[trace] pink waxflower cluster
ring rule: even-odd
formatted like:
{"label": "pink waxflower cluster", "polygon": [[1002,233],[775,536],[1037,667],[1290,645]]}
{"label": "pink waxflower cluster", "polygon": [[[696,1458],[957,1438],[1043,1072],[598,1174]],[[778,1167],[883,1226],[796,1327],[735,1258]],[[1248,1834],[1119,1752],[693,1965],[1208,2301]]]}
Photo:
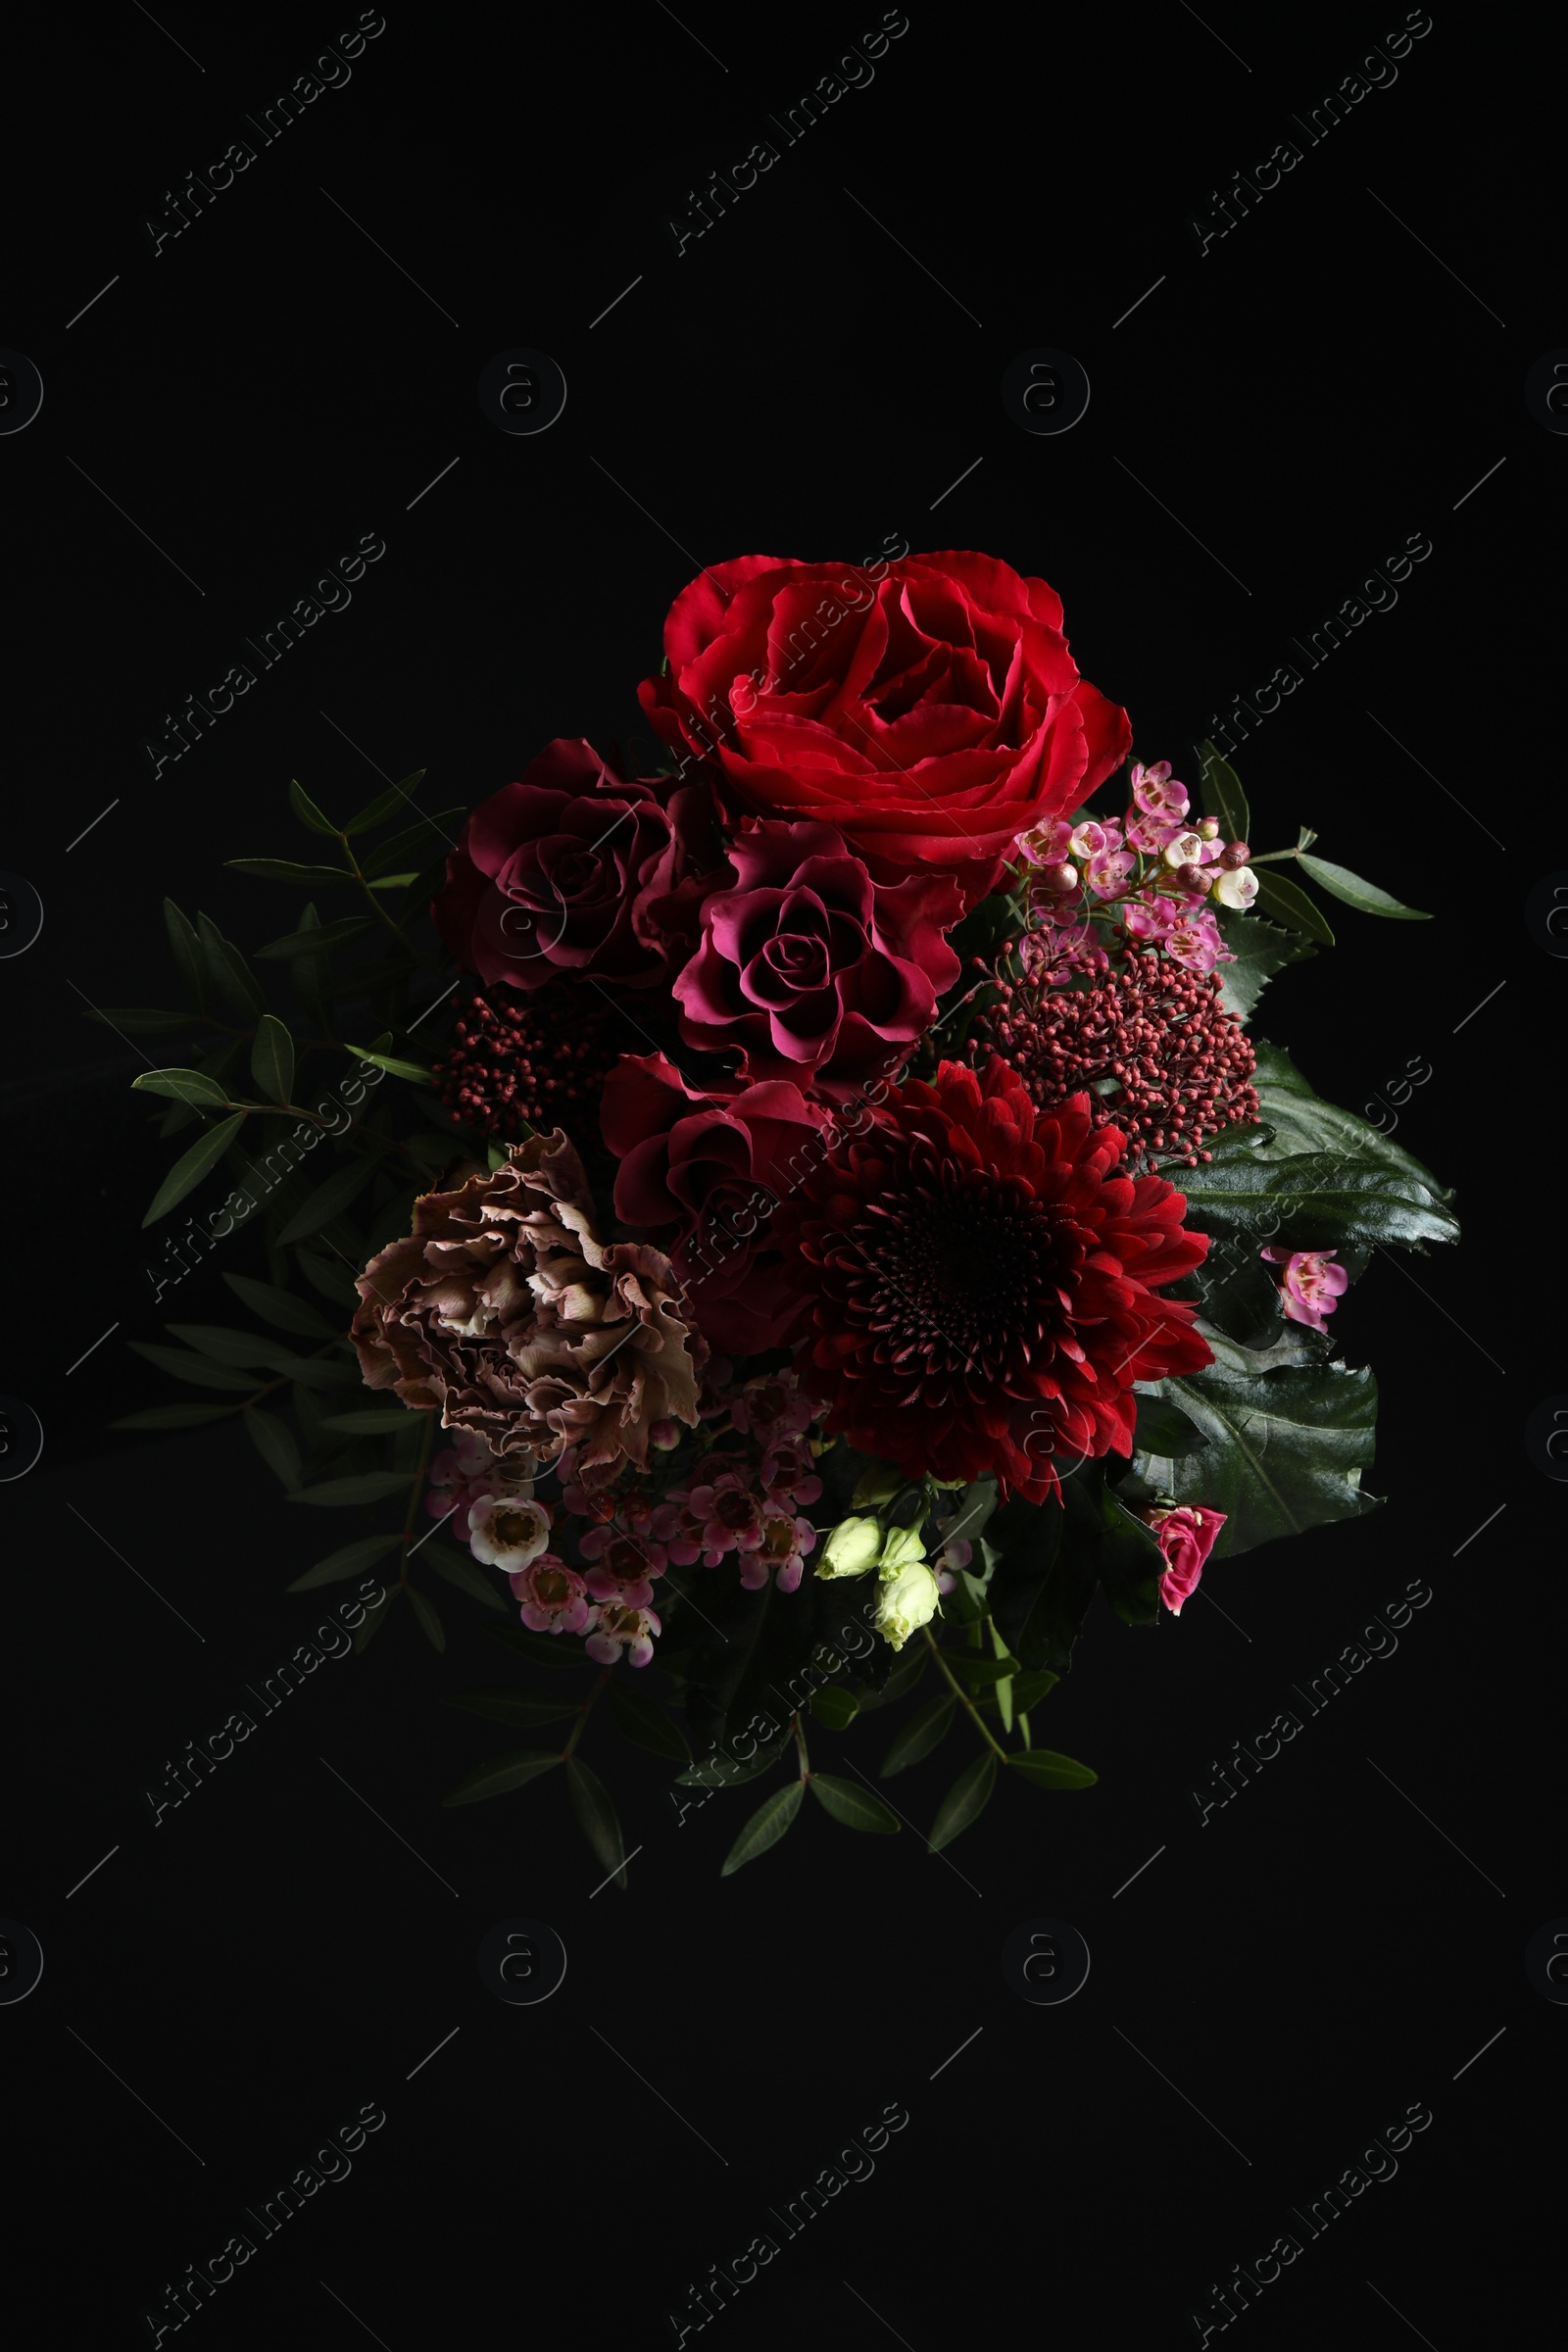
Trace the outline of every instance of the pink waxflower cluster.
{"label": "pink waxflower cluster", "polygon": [[1168,959],[1204,975],[1235,956],[1225,945],[1213,906],[1248,909],[1258,895],[1247,843],[1223,841],[1217,819],[1191,821],[1189,794],[1165,761],[1131,767],[1131,803],[1123,819],[1049,819],[1019,838],[1017,850],[1036,871],[1028,895],[1039,927],[1030,933],[1022,957],[1027,971],[1038,971],[1071,958],[1102,967],[1109,958],[1093,920],[1098,909],[1112,909],[1129,939],[1140,947],[1154,945]]}
{"label": "pink waxflower cluster", "polygon": [[1301,1251],[1271,1245],[1259,1252],[1265,1261],[1283,1267],[1279,1282],[1280,1310],[1285,1317],[1321,1333],[1326,1329],[1325,1317],[1333,1311],[1349,1282],[1347,1270],[1335,1262],[1336,1250]]}

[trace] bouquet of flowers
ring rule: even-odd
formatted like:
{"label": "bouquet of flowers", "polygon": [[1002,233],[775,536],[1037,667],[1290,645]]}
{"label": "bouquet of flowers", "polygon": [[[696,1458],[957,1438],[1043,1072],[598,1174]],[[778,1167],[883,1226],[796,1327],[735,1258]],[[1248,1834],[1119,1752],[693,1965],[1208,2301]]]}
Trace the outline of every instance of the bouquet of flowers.
{"label": "bouquet of flowers", "polygon": [[[171,1250],[156,1294],[253,1216],[268,1274],[223,1277],[267,1331],[174,1324],[145,1357],[225,1399],[152,1408],[122,1425],[165,1428],[238,1413],[294,1503],[366,1513],[372,1525],[296,1579],[295,1590],[380,1570],[362,1646],[402,1594],[438,1652],[445,1642],[430,1576],[511,1621],[492,1630],[525,1679],[458,1694],[452,1703],[549,1738],[481,1762],[448,1801],[484,1799],[560,1770],[593,1849],[624,1886],[618,1815],[580,1743],[606,1722],[703,1792],[786,1772],[738,1832],[726,1873],[766,1850],[811,1795],[851,1830],[894,1833],[902,1819],[870,1783],[814,1768],[807,1740],[902,1706],[878,1764],[883,1781],[928,1757],[960,1720],[973,1750],[936,1809],[928,1844],[951,1842],[1007,1778],[1037,1789],[1085,1788],[1095,1772],[1040,1742],[1041,1715],[1098,1592],[1129,1627],[1178,1619],[1209,1563],[1370,1508],[1375,1382],[1338,1357],[1328,1318],[1377,1248],[1455,1239],[1449,1194],[1379,1127],[1331,1103],[1249,1026],[1269,977],[1334,941],[1321,906],[1286,868],[1365,914],[1427,919],[1298,842],[1259,853],[1235,770],[1204,744],[1191,790],[1166,762],[1132,761],[1129,718],[1078,674],[1053,589],[987,556],[951,552],[849,566],[746,557],[704,571],[676,600],[640,705],[666,751],[650,768],[561,739],[472,812],[421,813],[415,775],[340,825],[292,784],[292,810],[337,861],[235,858],[233,867],[311,894],[294,928],[255,956],[294,988],[287,1022],[216,924],[165,907],[194,1014],[112,1008],[117,1028],[185,1029],[212,1050],[134,1083],[172,1102],[166,1127],[200,1126],[148,1211],[156,1224],[222,1165],[223,1203]],[[314,901],[330,887],[360,910],[323,919]]]}

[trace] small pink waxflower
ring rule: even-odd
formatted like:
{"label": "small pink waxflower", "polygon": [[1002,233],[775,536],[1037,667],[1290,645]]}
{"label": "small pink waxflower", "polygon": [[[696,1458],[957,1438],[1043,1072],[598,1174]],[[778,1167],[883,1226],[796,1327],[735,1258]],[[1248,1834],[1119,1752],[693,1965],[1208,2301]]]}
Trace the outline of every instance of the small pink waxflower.
{"label": "small pink waxflower", "polygon": [[1124,927],[1133,938],[1141,943],[1163,943],[1182,920],[1183,911],[1171,898],[1163,896],[1141,896],[1126,900],[1120,909],[1120,918]]}
{"label": "small pink waxflower", "polygon": [[741,1554],[740,1582],[746,1589],[761,1589],[772,1576],[780,1591],[793,1593],[801,1583],[806,1555],[815,1547],[817,1537],[809,1522],[768,1502],[763,1508],[761,1540],[757,1549]]}
{"label": "small pink waxflower", "polygon": [[[948,1539],[929,1563],[936,1575],[939,1592],[945,1594],[955,1590],[959,1572],[969,1570],[973,1551],[972,1544],[966,1539]],[[939,1524],[938,1534],[943,1532]]]}
{"label": "small pink waxflower", "polygon": [[1068,840],[1068,853],[1082,864],[1103,853],[1109,846],[1104,829],[1098,821],[1086,819],[1071,830]]}
{"label": "small pink waxflower", "polygon": [[1154,1507],[1142,1514],[1155,1535],[1166,1563],[1159,1580],[1160,1599],[1168,1610],[1177,1616],[1200,1583],[1201,1571],[1227,1516],[1202,1506]]}
{"label": "small pink waxflower", "polygon": [[1333,1312],[1349,1280],[1346,1269],[1334,1262],[1337,1254],[1334,1250],[1295,1251],[1281,1246],[1268,1246],[1260,1253],[1265,1260],[1284,1267],[1278,1290],[1283,1316],[1320,1332],[1326,1330],[1325,1317]]}
{"label": "small pink waxflower", "polygon": [[1085,869],[1085,877],[1089,890],[1100,899],[1113,898],[1119,895],[1133,875],[1136,861],[1132,854],[1124,850],[1105,849],[1089,859]]}
{"label": "small pink waxflower", "polygon": [[1210,973],[1221,963],[1236,960],[1234,952],[1226,947],[1212,911],[1206,906],[1189,902],[1176,907],[1177,919],[1163,940],[1164,953],[1173,960],[1187,968],[1204,974]]}
{"label": "small pink waxflower", "polygon": [[1045,821],[1017,839],[1016,849],[1032,863],[1047,868],[1054,867],[1066,859],[1072,829],[1068,819],[1056,817]]}
{"label": "small pink waxflower", "polygon": [[661,1619],[651,1608],[604,1601],[589,1612],[590,1633],[584,1644],[587,1654],[601,1665],[613,1666],[624,1652],[632,1667],[645,1667],[654,1655],[653,1636],[662,1633]]}
{"label": "small pink waxflower", "polygon": [[584,1580],[556,1555],[546,1551],[521,1571],[508,1577],[514,1596],[520,1604],[521,1621],[530,1631],[543,1634],[574,1634],[582,1632],[590,1622],[591,1611]]}
{"label": "small pink waxflower", "polygon": [[1184,787],[1172,777],[1170,761],[1160,761],[1149,766],[1135,762],[1131,772],[1131,788],[1134,805],[1147,816],[1179,822],[1187,816],[1190,807],[1189,797]]}
{"label": "small pink waxflower", "polygon": [[593,1520],[608,1520],[615,1516],[619,1506],[619,1497],[612,1492],[613,1480],[590,1485],[577,1475],[577,1447],[568,1447],[563,1452],[555,1466],[562,1480],[562,1498],[565,1508],[572,1515]]}
{"label": "small pink waxflower", "polygon": [[[695,1486],[687,1493],[670,1495],[669,1502],[683,1507],[700,1549],[695,1553],[706,1567],[717,1566],[729,1550],[754,1551],[761,1542],[761,1498],[754,1492],[750,1470],[733,1468],[722,1469],[711,1480]],[[669,1556],[678,1564],[690,1564],[682,1558],[690,1539],[684,1524],[669,1544]]]}
{"label": "small pink waxflower", "polygon": [[765,1445],[784,1435],[806,1431],[813,1414],[810,1402],[802,1396],[796,1374],[790,1368],[748,1380],[732,1402],[731,1415],[735,1429],[754,1435]]}
{"label": "small pink waxflower", "polygon": [[553,1515],[545,1504],[535,1499],[511,1494],[486,1494],[471,1503],[468,1513],[468,1540],[471,1552],[480,1563],[511,1572],[523,1570],[547,1550]]}
{"label": "small pink waxflower", "polygon": [[779,1436],[768,1447],[761,1462],[760,1476],[770,1501],[784,1505],[812,1503],[818,1499],[823,1490],[808,1441],[799,1433]]}
{"label": "small pink waxflower", "polygon": [[595,1562],[586,1579],[587,1592],[597,1600],[613,1600],[630,1607],[641,1607],[653,1601],[653,1581],[663,1574],[668,1563],[664,1545],[653,1541],[645,1543],[600,1527],[584,1534],[579,1545],[584,1557]]}

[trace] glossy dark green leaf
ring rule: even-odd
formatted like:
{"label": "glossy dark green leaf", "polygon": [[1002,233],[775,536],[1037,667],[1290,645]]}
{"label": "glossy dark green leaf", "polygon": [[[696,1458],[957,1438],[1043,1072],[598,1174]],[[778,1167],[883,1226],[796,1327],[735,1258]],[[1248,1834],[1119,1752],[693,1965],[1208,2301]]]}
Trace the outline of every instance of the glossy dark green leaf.
{"label": "glossy dark green leaf", "polygon": [[1007,1759],[1009,1768],[1039,1787],[1059,1789],[1087,1788],[1095,1784],[1099,1777],[1093,1770],[1067,1757],[1049,1750],[1037,1749],[1010,1752]]}
{"label": "glossy dark green leaf", "polygon": [[878,1777],[888,1778],[923,1759],[945,1737],[953,1722],[957,1703],[956,1696],[949,1692],[928,1700],[901,1726],[890,1745]]}
{"label": "glossy dark green leaf", "polygon": [[809,1700],[810,1709],[815,1718],[831,1730],[842,1731],[853,1721],[858,1711],[857,1701],[852,1693],[838,1686],[828,1685],[814,1691]]}
{"label": "glossy dark green leaf", "polygon": [[613,1804],[598,1776],[575,1754],[566,1761],[567,1786],[576,1819],[602,1870],[621,1891],[626,1891],[625,1849],[620,1824]]}
{"label": "glossy dark green leaf", "polygon": [[1344,1153],[1362,1163],[1381,1168],[1403,1183],[1423,1186],[1437,1202],[1446,1208],[1454,1196],[1420,1161],[1393,1140],[1393,1135],[1366,1119],[1319,1098],[1284,1051],[1260,1039],[1255,1046],[1257,1066],[1254,1080],[1263,1116],[1276,1132],[1266,1153],[1320,1151]]}
{"label": "glossy dark green leaf", "polygon": [[314,1487],[302,1489],[289,1497],[293,1502],[330,1507],[347,1507],[375,1501],[397,1492],[404,1491],[414,1483],[414,1474],[400,1471],[373,1471],[331,1480]]}
{"label": "glossy dark green leaf", "polygon": [[220,1083],[199,1071],[185,1068],[168,1068],[143,1071],[131,1082],[133,1091],[155,1095],[203,1107],[221,1107],[227,1101],[226,1089]]}
{"label": "glossy dark green leaf", "polygon": [[210,975],[220,992],[236,1011],[251,1019],[258,1018],[265,1008],[265,998],[238,950],[220,932],[206,914],[198,912],[197,929]]}
{"label": "glossy dark green leaf", "polygon": [[1236,960],[1218,965],[1223,1008],[1245,1023],[1250,1019],[1269,979],[1288,965],[1315,956],[1318,951],[1312,939],[1303,932],[1282,929],[1256,913],[1218,908],[1216,914],[1224,945]]}
{"label": "glossy dark green leaf", "polygon": [[290,1428],[274,1415],[249,1406],[242,1416],[246,1428],[263,1458],[286,1488],[292,1490],[298,1486],[301,1474],[301,1462],[298,1445]]}
{"label": "glossy dark green leaf", "polygon": [[367,915],[346,917],[301,929],[256,950],[257,959],[286,960],[301,956],[313,956],[353,939],[377,927],[375,917]]}
{"label": "glossy dark green leaf", "polygon": [[721,1870],[721,1876],[728,1877],[775,1845],[787,1831],[798,1813],[804,1793],[804,1784],[797,1778],[767,1796],[749,1818],[730,1849]]}
{"label": "glossy dark green leaf", "polygon": [[314,1306],[284,1289],[243,1275],[224,1273],[224,1282],[243,1304],[272,1326],[300,1336],[326,1339],[333,1337],[343,1328],[342,1323],[330,1324]]}
{"label": "glossy dark green leaf", "polygon": [[153,1197],[153,1204],[141,1221],[144,1230],[173,1209],[219,1161],[244,1125],[244,1112],[236,1109],[228,1119],[220,1119],[216,1127],[209,1127],[176,1161]]}
{"label": "glossy dark green leaf", "polygon": [[612,1717],[624,1737],[647,1750],[686,1766],[691,1760],[691,1749],[679,1726],[662,1706],[626,1685],[619,1677],[612,1676],[604,1692]]}
{"label": "glossy dark green leaf", "polygon": [[351,835],[371,829],[401,808],[407,806],[422,781],[425,771],[421,768],[375,798],[347,822],[342,831]]}
{"label": "glossy dark green leaf", "polygon": [[330,1554],[289,1585],[288,1591],[303,1591],[348,1578],[361,1573],[399,1546],[400,1539],[394,1534],[358,1539]]}
{"label": "glossy dark green leaf", "polygon": [[1313,1366],[1286,1367],[1249,1377],[1212,1369],[1164,1381],[1161,1388],[1210,1441],[1203,1451],[1165,1467],[1168,1489],[1178,1502],[1202,1503],[1227,1515],[1214,1548],[1216,1557],[1232,1556],[1272,1539],[1366,1513],[1378,1500],[1360,1491],[1361,1472],[1373,1461],[1377,1391],[1371,1370],[1325,1362]]}
{"label": "glossy dark green leaf", "polygon": [[295,814],[306,827],[320,835],[336,838],[337,829],[297,781],[291,781],[289,787],[289,800]]}
{"label": "glossy dark green leaf", "polygon": [[420,1629],[438,1653],[444,1653],[446,1645],[445,1635],[441,1620],[433,1605],[426,1596],[411,1584],[406,1588],[409,1600]]}
{"label": "glossy dark green leaf", "polygon": [[251,1056],[251,1071],[254,1082],[269,1100],[280,1105],[289,1104],[294,1077],[295,1057],[293,1040],[286,1026],[272,1014],[264,1012],[259,1022]]}
{"label": "glossy dark green leaf", "polygon": [[1345,1150],[1269,1157],[1258,1149],[1257,1130],[1236,1126],[1215,1140],[1208,1164],[1180,1172],[1190,1222],[1246,1232],[1279,1245],[1331,1250],[1343,1244],[1395,1243],[1419,1250],[1425,1242],[1456,1240],[1457,1222],[1421,1181],[1395,1170],[1383,1152],[1361,1158]]}
{"label": "glossy dark green leaf", "polygon": [[174,958],[182,979],[194,998],[200,1009],[205,1012],[208,1002],[208,972],[206,960],[196,930],[174,903],[166,897],[164,901],[166,927]]}
{"label": "glossy dark green leaf", "polygon": [[1250,815],[1247,799],[1236,771],[1219,754],[1211,742],[1206,741],[1198,747],[1200,756],[1200,797],[1203,812],[1219,820],[1224,840],[1250,842]]}
{"label": "glossy dark green leaf", "polygon": [[1198,1449],[1204,1442],[1200,1434],[1169,1400],[1152,1395],[1140,1394],[1136,1400],[1137,1413],[1135,1446],[1138,1451],[1164,1457],[1176,1458]]}
{"label": "glossy dark green leaf", "polygon": [[942,1850],[970,1826],[987,1804],[994,1790],[997,1771],[997,1756],[989,1747],[965,1769],[952,1787],[939,1809],[928,1843],[932,1851]]}
{"label": "glossy dark green leaf", "polygon": [[476,1802],[516,1788],[563,1763],[560,1755],[541,1751],[519,1750],[495,1757],[465,1778],[442,1802],[449,1806]]}
{"label": "glossy dark green leaf", "polygon": [[113,1428],[149,1430],[193,1427],[207,1422],[229,1417],[235,1408],[231,1406],[219,1407],[211,1405],[175,1404],[152,1408],[114,1420],[108,1425]]}
{"label": "glossy dark green leaf", "polygon": [[1381,889],[1336,863],[1302,853],[1297,861],[1318,884],[1344,903],[1364,913],[1404,920],[1432,920],[1429,913],[1406,906]]}
{"label": "glossy dark green leaf", "polygon": [[1335,945],[1335,936],[1326,918],[1313,901],[1294,883],[1269,868],[1253,866],[1258,888],[1255,906],[1293,931],[1303,932],[1329,946]]}
{"label": "glossy dark green leaf", "polygon": [[243,858],[225,860],[226,867],[251,876],[308,888],[352,882],[354,877],[346,868],[328,865],[264,858]]}
{"label": "glossy dark green leaf", "polygon": [[318,1185],[278,1236],[279,1245],[284,1248],[317,1235],[359,1197],[377,1172],[378,1160],[368,1153],[340,1164],[331,1175]]}
{"label": "glossy dark green leaf", "polygon": [[836,1821],[853,1830],[880,1834],[896,1834],[902,1826],[897,1814],[863,1784],[812,1771],[807,1783],[813,1794]]}
{"label": "glossy dark green leaf", "polygon": [[533,1728],[541,1724],[569,1717],[577,1711],[570,1701],[531,1697],[501,1686],[444,1695],[446,1705],[519,1728]]}

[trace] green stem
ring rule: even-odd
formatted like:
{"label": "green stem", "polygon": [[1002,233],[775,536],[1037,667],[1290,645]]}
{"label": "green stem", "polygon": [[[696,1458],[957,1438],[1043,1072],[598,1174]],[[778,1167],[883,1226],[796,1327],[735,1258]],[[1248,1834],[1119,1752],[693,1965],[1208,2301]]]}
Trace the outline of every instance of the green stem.
{"label": "green stem", "polygon": [[800,1713],[798,1711],[791,1719],[791,1728],[800,1756],[800,1777],[803,1784],[809,1776],[809,1764]]}
{"label": "green stem", "polygon": [[940,1646],[932,1637],[928,1628],[923,1628],[922,1633],[939,1668],[955,1693],[968,1711],[982,1739],[1003,1761],[1006,1761],[1007,1751],[995,1740],[979,1713],[973,1701],[947,1665]]}
{"label": "green stem", "polygon": [[367,880],[349,845],[347,835],[339,835],[354,879],[361,889],[374,914],[393,935],[408,954],[426,968],[438,970],[442,968],[416,947],[396,920],[386,910],[375,891]]}

